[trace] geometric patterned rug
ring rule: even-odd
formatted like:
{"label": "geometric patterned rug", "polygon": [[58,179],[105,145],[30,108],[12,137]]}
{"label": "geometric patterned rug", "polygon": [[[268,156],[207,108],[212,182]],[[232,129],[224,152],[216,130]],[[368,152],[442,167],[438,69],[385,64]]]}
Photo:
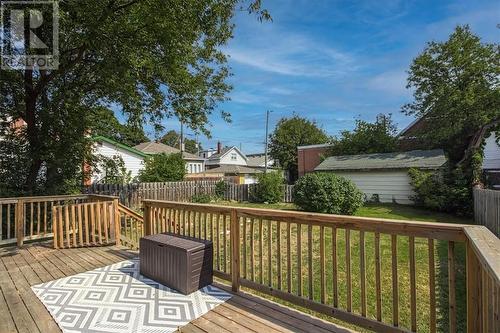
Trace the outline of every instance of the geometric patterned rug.
{"label": "geometric patterned rug", "polygon": [[31,288],[48,310],[63,332],[82,332],[91,333],[104,332],[123,333],[128,332],[149,333],[172,332],[201,316],[220,304],[231,298],[231,294],[210,285],[186,296],[139,274],[139,259],[133,259],[34,286]]}

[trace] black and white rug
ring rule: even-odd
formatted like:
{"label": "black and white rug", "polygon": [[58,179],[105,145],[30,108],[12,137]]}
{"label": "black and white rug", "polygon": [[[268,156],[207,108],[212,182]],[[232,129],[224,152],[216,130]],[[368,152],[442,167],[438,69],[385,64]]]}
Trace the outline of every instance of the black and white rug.
{"label": "black and white rug", "polygon": [[63,332],[84,332],[88,333],[103,332],[123,333],[128,332],[145,332],[149,333],[172,332],[201,316],[220,304],[231,298],[230,294],[215,287],[209,286],[187,296],[140,275],[138,260],[130,260],[34,286],[32,289],[51,314]]}

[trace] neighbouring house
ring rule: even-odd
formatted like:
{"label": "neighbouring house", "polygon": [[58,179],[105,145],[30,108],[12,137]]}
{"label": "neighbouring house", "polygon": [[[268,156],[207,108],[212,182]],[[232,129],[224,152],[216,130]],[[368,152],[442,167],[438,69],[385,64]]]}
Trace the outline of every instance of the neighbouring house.
{"label": "neighbouring house", "polygon": [[[99,136],[94,138],[96,143],[95,144],[94,154],[100,156],[111,158],[117,156],[122,158],[125,167],[131,174],[132,179],[138,175],[140,170],[144,169],[144,160],[148,155],[136,149],[120,143],[106,137]],[[105,170],[102,170],[100,166],[99,169],[92,172],[91,181],[92,183],[101,181],[105,176]]]}
{"label": "neighbouring house", "polygon": [[340,156],[332,156],[327,158],[315,168],[315,171],[327,172],[331,172],[344,177],[353,181],[357,186],[365,195],[367,200],[376,200],[382,202],[391,202],[401,204],[413,204],[412,198],[415,194],[408,173],[409,168],[417,168],[421,170],[439,170],[447,161],[442,149],[435,150],[419,150],[403,152],[371,154]]}
{"label": "neighbouring house", "polygon": [[207,170],[216,168],[225,165],[231,165],[248,166],[248,159],[245,154],[243,154],[236,146],[222,148],[221,142],[218,142],[217,151],[216,153],[211,155],[206,161],[206,168]]}
{"label": "neighbouring house", "polygon": [[210,149],[206,149],[199,152],[199,156],[205,159],[207,159],[211,157],[213,155],[217,153],[217,149],[213,148],[208,148]]}
{"label": "neighbouring house", "polygon": [[[259,170],[264,170],[266,166],[265,155],[265,153],[257,153],[255,154],[246,154],[247,160],[247,166],[254,168],[261,169]],[[267,165],[268,169],[274,169],[275,167],[274,160],[268,155]]]}
{"label": "neighbouring house", "polygon": [[[152,155],[164,153],[165,154],[173,154],[182,152],[178,149],[161,143],[152,141],[142,143],[134,147],[136,149],[148,155]],[[186,169],[188,174],[199,173],[205,171],[205,159],[203,158],[187,152],[182,153],[183,158],[186,162]]]}
{"label": "neighbouring house", "polygon": [[256,175],[264,172],[258,169],[245,166],[237,165],[226,164],[210,169],[208,169],[204,172],[196,175],[196,177],[209,179],[210,178],[228,179],[232,182],[236,184],[252,184],[257,183]]}
{"label": "neighbouring house", "polygon": [[299,146],[297,147],[298,151],[298,176],[300,177],[306,174],[306,173],[313,172],[315,168],[319,165],[326,156],[328,149],[332,146],[329,144],[318,144],[314,145]]}

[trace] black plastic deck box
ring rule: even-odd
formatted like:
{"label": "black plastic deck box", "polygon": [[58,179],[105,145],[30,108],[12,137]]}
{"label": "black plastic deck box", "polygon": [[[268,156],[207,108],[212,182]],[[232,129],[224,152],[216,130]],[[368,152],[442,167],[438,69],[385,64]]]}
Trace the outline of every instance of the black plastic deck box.
{"label": "black plastic deck box", "polygon": [[181,293],[187,295],[208,285],[213,282],[213,245],[211,241],[198,239],[169,233],[163,233],[144,237],[140,239],[140,272],[141,274]]}

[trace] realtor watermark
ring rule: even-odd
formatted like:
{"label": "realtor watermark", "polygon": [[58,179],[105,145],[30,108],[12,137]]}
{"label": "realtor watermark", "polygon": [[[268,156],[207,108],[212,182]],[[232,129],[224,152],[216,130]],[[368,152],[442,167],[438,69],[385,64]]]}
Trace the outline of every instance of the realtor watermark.
{"label": "realtor watermark", "polygon": [[17,1],[1,0],[0,5],[0,62],[1,69],[14,70],[50,70],[57,69],[59,65],[59,43],[58,39],[59,35],[59,14],[57,1]]}

